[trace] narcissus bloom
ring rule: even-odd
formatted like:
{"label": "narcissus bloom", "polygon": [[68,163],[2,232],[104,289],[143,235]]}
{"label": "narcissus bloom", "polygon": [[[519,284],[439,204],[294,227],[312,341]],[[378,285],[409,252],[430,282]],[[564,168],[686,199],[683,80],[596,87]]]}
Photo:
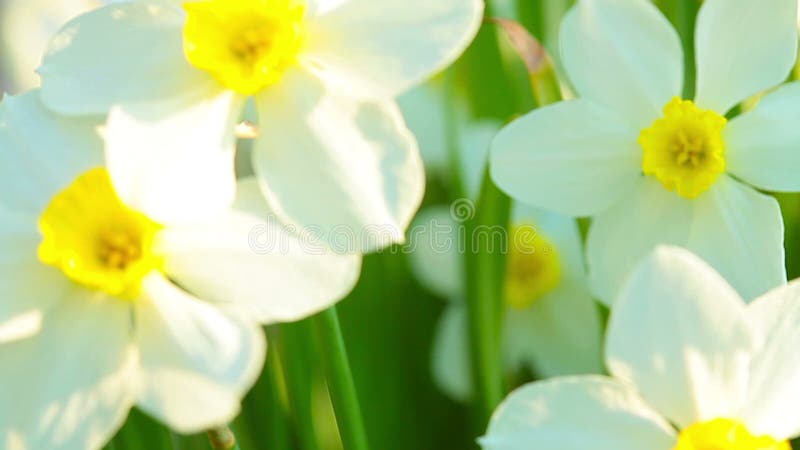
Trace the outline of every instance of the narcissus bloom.
{"label": "narcissus bloom", "polygon": [[6,98],[0,106],[0,363],[5,368],[0,385],[0,403],[13,406],[0,409],[0,442],[5,449],[96,450],[112,437],[134,404],[180,432],[195,432],[230,421],[238,412],[240,399],[259,375],[264,361],[265,339],[258,323],[299,319],[327,307],[344,296],[358,278],[359,258],[314,251],[268,220],[255,180],[242,180],[235,204],[223,214],[193,223],[162,222],[129,205],[130,186],[112,177],[103,165],[103,151],[94,120],[54,117],[40,103],[37,91],[23,96]]}
{"label": "narcissus bloom", "polygon": [[[403,239],[404,231],[419,206],[424,188],[424,173],[415,142],[391,99],[455,60],[476,33],[482,17],[482,0],[382,0],[200,0],[138,0],[107,6],[74,20],[55,38],[40,70],[45,104],[65,114],[110,113],[107,130],[111,175],[118,165],[136,167],[142,182],[133,203],[140,207],[143,198],[161,197],[148,213],[160,218],[170,217],[175,205],[194,204],[209,196],[233,196],[235,184],[233,169],[234,127],[248,98],[255,99],[260,134],[253,155],[253,165],[263,193],[274,211],[285,223],[300,227],[318,237],[330,240],[332,231],[344,228],[359,237],[350,250],[369,251]],[[158,156],[142,150],[157,146]],[[173,185],[177,174],[181,174],[181,187]]]}
{"label": "narcissus bloom", "polygon": [[659,243],[687,246],[721,272],[744,297],[751,298],[785,282],[783,228],[778,202],[754,189],[800,192],[800,132],[795,124],[800,118],[800,83],[790,83],[765,96],[756,108],[729,121],[725,116],[739,101],[784,82],[797,57],[796,0],[706,0],[700,9],[695,34],[697,61],[697,83],[695,100],[681,99],[684,70],[680,37],[654,5],[647,0],[580,0],[563,21],[561,32],[561,58],[579,98],[535,111],[509,125],[494,141],[491,174],[500,187],[526,203],[575,216],[594,216],[587,245],[591,285],[596,295],[608,303],[633,265]]}
{"label": "narcissus bloom", "polygon": [[[563,215],[531,208],[518,203],[513,208],[508,240],[504,297],[497,300],[504,303],[503,350],[507,373],[511,374],[524,368],[543,376],[602,373],[601,322],[598,311],[590,295],[583,262],[580,234],[575,220]],[[445,393],[458,400],[468,400],[473,393],[469,359],[467,311],[465,302],[464,255],[467,239],[486,239],[488,236],[465,236],[460,222],[473,212],[463,200],[450,207],[431,207],[422,211],[411,228],[409,256],[412,270],[419,282],[433,292],[449,301],[435,336],[432,363],[434,379]],[[470,122],[461,134],[460,159],[465,190],[477,197],[486,162],[489,144],[500,125],[492,122]],[[498,230],[488,229],[481,232],[492,233]]]}
{"label": "narcissus bloom", "polygon": [[486,450],[585,450],[698,450],[715,449],[744,450],[791,450],[788,440],[800,435],[800,419],[793,413],[800,398],[800,362],[795,353],[800,341],[800,283],[794,282],[771,291],[748,305],[709,265],[683,248],[661,247],[637,267],[623,289],[610,319],[606,347],[606,361],[612,377],[591,376],[565,377],[530,384],[511,394],[496,412],[481,445]]}
{"label": "narcissus bloom", "polygon": [[[510,232],[504,297],[497,300],[504,302],[503,351],[506,373],[513,374],[523,369],[533,370],[537,375],[548,377],[562,375],[602,373],[601,323],[598,311],[590,295],[583,265],[579,231],[574,220],[565,216],[515,205]],[[438,386],[451,397],[466,401],[473,393],[470,364],[467,312],[465,301],[463,265],[464,237],[458,238],[460,228],[447,207],[433,207],[423,211],[412,226],[410,262],[417,279],[426,287],[449,301],[435,336],[432,357],[433,376]]]}

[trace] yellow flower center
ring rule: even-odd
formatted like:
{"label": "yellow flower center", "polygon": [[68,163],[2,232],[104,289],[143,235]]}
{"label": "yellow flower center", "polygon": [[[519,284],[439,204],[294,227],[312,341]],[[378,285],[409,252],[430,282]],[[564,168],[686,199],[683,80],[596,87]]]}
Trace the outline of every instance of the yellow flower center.
{"label": "yellow flower center", "polygon": [[505,299],[508,306],[517,309],[525,309],[551,291],[558,285],[561,278],[561,270],[558,255],[554,248],[547,239],[537,232],[533,226],[526,225],[512,227],[511,234],[512,238],[507,263],[505,281]]}
{"label": "yellow flower center", "polygon": [[643,174],[654,176],[669,190],[689,199],[695,198],[708,189],[726,169],[725,156],[725,148],[722,132],[727,122],[724,117],[712,111],[700,109],[691,101],[675,98],[664,107],[664,117],[655,121],[651,127],[642,131],[638,141],[643,150]]}
{"label": "yellow flower center", "polygon": [[43,238],[38,251],[40,262],[60,268],[68,278],[90,289],[103,291],[113,296],[129,299],[135,298],[138,294],[142,279],[154,270],[160,270],[162,261],[151,253],[151,249],[154,236],[162,227],[141,214],[126,207],[115,193],[107,171],[101,167],[82,174],[69,186],[54,197],[40,217],[39,226]]}
{"label": "yellow flower center", "polygon": [[780,441],[768,436],[753,436],[744,425],[736,421],[728,419],[716,419],[708,422],[697,423],[685,429],[680,433],[677,444],[673,450],[791,450],[791,446],[788,441]]}
{"label": "yellow flower center", "polygon": [[211,0],[184,3],[188,16],[184,31],[184,49],[188,61],[195,66],[212,74],[222,85],[243,95],[252,95],[279,81],[289,66],[293,64],[302,44],[304,32],[305,0]]}

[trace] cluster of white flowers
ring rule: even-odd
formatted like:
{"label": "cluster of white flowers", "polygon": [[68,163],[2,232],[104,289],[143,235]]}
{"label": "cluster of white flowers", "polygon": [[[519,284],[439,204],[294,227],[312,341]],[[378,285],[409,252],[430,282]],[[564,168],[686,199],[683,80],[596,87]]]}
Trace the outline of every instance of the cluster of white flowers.
{"label": "cluster of white flowers", "polygon": [[[22,71],[0,74],[0,82],[28,90],[0,101],[0,362],[5,371],[0,390],[0,410],[0,448],[15,450],[97,450],[112,438],[134,405],[179,432],[194,433],[231,421],[262,369],[267,349],[262,325],[296,321],[325,310],[346,296],[359,279],[362,256],[403,241],[422,201],[426,179],[418,145],[394,99],[455,61],[475,37],[484,14],[483,0],[75,0],[49,12],[56,23],[80,13],[54,32],[24,18],[31,5],[1,16],[0,44],[10,48],[18,25],[34,30],[43,47],[39,89],[29,77],[30,51],[7,52]],[[453,162],[465,195],[476,202],[487,163],[492,181],[513,198],[503,296],[502,360],[508,373],[526,369],[548,379],[521,387],[498,408],[481,443],[485,450],[791,450],[788,440],[800,434],[795,405],[800,404],[800,284],[787,282],[780,206],[768,192],[800,192],[800,82],[785,83],[799,55],[796,0],[704,0],[700,8],[694,37],[697,73],[685,81],[684,53],[678,33],[650,0],[578,0],[560,25],[560,62],[576,98],[538,109],[505,126],[457,117],[460,143],[437,136],[455,107],[427,119],[434,88],[417,91],[403,101],[413,129],[431,143],[429,172]],[[433,377],[446,393],[465,402],[474,395],[467,333],[466,270],[457,231],[465,229],[449,209],[432,207],[416,217],[411,267],[423,285],[449,301],[433,344]],[[606,336],[596,298],[612,309]],[[334,236],[343,228],[354,238],[343,252]],[[590,217],[585,253],[577,218]],[[444,154],[448,145],[460,150],[457,159]],[[760,95],[754,108],[737,106]]]}
{"label": "cluster of white flowers", "polygon": [[[0,447],[11,450],[97,450],[113,436],[134,404],[179,432],[196,432],[229,422],[238,412],[240,401],[263,367],[266,344],[260,325],[305,318],[330,306],[349,293],[359,276],[361,256],[387,243],[364,240],[344,255],[323,246],[331,226],[347,226],[355,230],[374,225],[389,227],[389,242],[400,242],[421,200],[425,181],[415,139],[407,129],[392,98],[454,61],[474,37],[483,15],[482,1],[352,0],[134,0],[99,5],[77,4],[63,15],[89,8],[51,37],[40,68],[41,88],[3,99],[0,108],[0,363],[6,370],[0,390],[0,407]],[[237,175],[234,166],[239,122],[249,101],[255,105],[257,134],[251,162],[255,176]],[[279,245],[265,247],[272,251],[254,251],[251,232],[255,227]],[[305,245],[310,238],[320,245],[311,253]]]}
{"label": "cluster of white flowers", "polygon": [[[512,393],[496,412],[481,444],[485,450],[671,449],[676,450],[790,450],[789,440],[800,435],[800,422],[791,411],[800,399],[800,360],[797,356],[800,298],[796,282],[786,286],[783,221],[777,200],[756,190],[800,192],[800,135],[796,123],[800,118],[800,83],[784,83],[798,59],[797,2],[790,0],[705,0],[699,11],[694,37],[697,68],[695,100],[683,100],[684,57],[679,36],[652,2],[632,0],[579,0],[561,26],[561,60],[578,98],[532,112],[503,129],[492,143],[490,170],[497,185],[519,200],[568,215],[592,217],[586,247],[590,287],[595,296],[612,307],[604,348],[606,366],[611,375],[573,375],[529,384]],[[738,103],[765,91],[755,109],[731,112]]]}

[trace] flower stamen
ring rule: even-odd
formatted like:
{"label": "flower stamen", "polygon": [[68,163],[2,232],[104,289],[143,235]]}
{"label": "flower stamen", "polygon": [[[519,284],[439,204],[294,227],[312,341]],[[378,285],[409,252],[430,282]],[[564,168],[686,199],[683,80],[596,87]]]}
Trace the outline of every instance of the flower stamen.
{"label": "flower stamen", "polygon": [[153,271],[161,268],[161,260],[151,252],[153,238],[162,227],[140,213],[127,208],[117,196],[106,169],[98,168],[89,171],[80,176],[69,186],[55,196],[40,217],[39,227],[43,237],[38,253],[41,262],[61,269],[73,281],[90,289],[103,291],[110,295],[125,298],[136,298],[143,278]]}
{"label": "flower stamen", "polygon": [[520,225],[512,228],[511,232],[512,240],[507,261],[505,281],[505,297],[507,305],[515,309],[524,309],[529,307],[555,288],[559,283],[561,276],[559,257],[552,244],[533,227],[529,225]]}
{"label": "flower stamen", "polygon": [[643,150],[643,173],[657,178],[668,190],[675,191],[680,195],[689,199],[695,198],[707,190],[726,169],[722,132],[728,120],[712,111],[699,109],[693,102],[674,98],[664,109],[664,117],[655,121],[651,127],[642,131],[638,141]]}
{"label": "flower stamen", "polygon": [[188,16],[184,31],[184,47],[187,60],[196,67],[210,73],[224,86],[243,95],[252,95],[279,81],[290,65],[294,63],[303,41],[304,32],[305,2],[301,0],[212,0],[184,3]]}
{"label": "flower stamen", "polygon": [[681,431],[676,445],[673,450],[792,450],[788,441],[777,440],[769,436],[755,436],[742,424],[737,421],[723,418],[694,424]]}

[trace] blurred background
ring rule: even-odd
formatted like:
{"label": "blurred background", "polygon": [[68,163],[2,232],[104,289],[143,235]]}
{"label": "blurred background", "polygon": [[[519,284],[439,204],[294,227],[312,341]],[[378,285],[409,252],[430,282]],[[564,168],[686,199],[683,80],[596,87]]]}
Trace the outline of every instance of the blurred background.
{"label": "blurred background", "polygon": [[[432,348],[438,322],[448,301],[428,290],[415,274],[412,257],[396,248],[366,257],[361,281],[352,294],[338,307],[372,450],[456,450],[477,448],[474,439],[483,432],[484,423],[474,417],[469,405],[450,399],[437,387],[432,376]],[[503,29],[493,22],[485,22],[476,41],[454,67],[399,99],[410,127],[418,137],[428,173],[428,187],[422,211],[436,205],[447,205],[475,190],[480,183],[491,130],[536,107],[528,70]],[[340,449],[335,420],[319,365],[320,358],[307,322],[267,328],[270,345],[268,361],[260,381],[245,400],[242,414],[233,426],[243,450]],[[35,71],[50,36],[71,17],[105,3],[100,0],[0,0],[0,91],[16,94],[39,85]],[[487,16],[517,20],[548,49],[558,69],[557,38],[560,19],[573,0],[495,0],[488,5]],[[177,436],[135,410],[114,442],[114,450],[197,450],[210,448],[205,436]],[[780,195],[787,226],[788,269],[791,279],[800,275],[800,236],[797,219],[800,212],[800,196]],[[691,22],[699,4],[698,0],[660,1],[691,50]],[[458,146],[469,166],[454,167],[449,156],[452,146]],[[520,373],[508,381],[511,386],[533,379],[531,373]],[[490,130],[473,138],[478,123]],[[294,421],[293,417],[313,417],[313,421]]]}

